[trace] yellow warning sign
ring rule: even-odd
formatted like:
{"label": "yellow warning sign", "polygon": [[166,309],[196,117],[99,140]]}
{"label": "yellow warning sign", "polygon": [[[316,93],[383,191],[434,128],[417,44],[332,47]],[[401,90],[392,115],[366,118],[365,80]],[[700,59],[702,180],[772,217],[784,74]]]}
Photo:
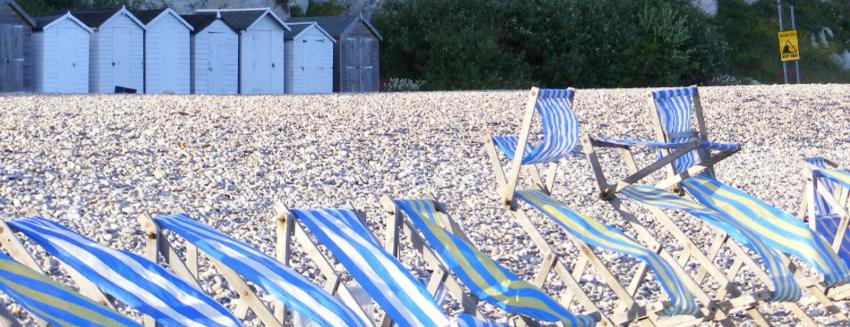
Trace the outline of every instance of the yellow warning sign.
{"label": "yellow warning sign", "polygon": [[797,30],[789,30],[789,31],[778,32],[779,46],[781,61],[792,61],[800,59],[800,54],[797,35]]}

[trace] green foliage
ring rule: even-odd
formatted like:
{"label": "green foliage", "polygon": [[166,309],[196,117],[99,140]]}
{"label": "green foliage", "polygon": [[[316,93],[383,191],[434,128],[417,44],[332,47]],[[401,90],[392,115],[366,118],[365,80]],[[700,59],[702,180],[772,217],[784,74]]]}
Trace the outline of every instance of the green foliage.
{"label": "green foliage", "polygon": [[347,14],[351,7],[351,3],[350,0],[309,0],[306,12],[301,6],[293,5],[290,6],[290,15],[293,17],[308,16],[335,16]]}
{"label": "green foliage", "polygon": [[484,89],[526,87],[530,84],[553,86],[604,87],[620,87],[650,85],[667,85],[704,82],[724,73],[726,45],[706,17],[694,9],[687,0],[658,0],[636,1],[604,0],[540,0],[518,1],[484,0],[453,1],[443,0],[386,0],[376,15],[376,23],[387,41],[382,44],[382,64],[386,77],[424,80],[429,89]]}

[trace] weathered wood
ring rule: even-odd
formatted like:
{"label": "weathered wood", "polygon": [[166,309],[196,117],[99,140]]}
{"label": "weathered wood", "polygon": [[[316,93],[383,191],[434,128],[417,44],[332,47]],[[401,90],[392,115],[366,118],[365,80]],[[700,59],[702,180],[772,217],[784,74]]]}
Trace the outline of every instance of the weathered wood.
{"label": "weathered wood", "polygon": [[538,96],[540,90],[536,87],[532,87],[526,103],[525,109],[521,123],[520,132],[518,135],[518,140],[514,156],[511,160],[511,166],[505,182],[505,187],[502,191],[502,195],[503,205],[507,206],[511,205],[518,179],[522,166],[522,160],[527,142],[529,137],[531,126],[535,112],[535,106]]}

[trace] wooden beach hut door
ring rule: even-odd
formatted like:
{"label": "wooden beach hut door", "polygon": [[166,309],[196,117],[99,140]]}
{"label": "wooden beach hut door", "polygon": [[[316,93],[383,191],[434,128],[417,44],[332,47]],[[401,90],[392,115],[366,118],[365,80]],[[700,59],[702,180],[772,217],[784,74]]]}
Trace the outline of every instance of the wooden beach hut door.
{"label": "wooden beach hut door", "polygon": [[24,65],[23,42],[24,33],[21,25],[2,24],[0,27],[0,92],[18,92],[23,91],[23,75]]}
{"label": "wooden beach hut door", "polygon": [[374,65],[372,61],[372,51],[374,39],[362,37],[348,37],[343,40],[342,49],[343,66],[345,69],[345,75],[342,79],[343,83],[341,86],[343,92],[369,92],[378,90],[372,90],[370,86],[373,82]]}
{"label": "wooden beach hut door", "polygon": [[265,94],[270,93],[270,74],[272,70],[271,49],[271,37],[272,33],[269,31],[260,30],[253,32],[254,58],[253,66],[254,70],[253,93]]}
{"label": "wooden beach hut door", "polygon": [[227,38],[226,33],[211,32],[209,35],[209,45],[208,68],[209,75],[208,88],[207,94],[221,94],[226,93],[226,81],[227,77],[226,72],[226,62],[227,64],[225,53]]}
{"label": "wooden beach hut door", "polygon": [[130,87],[130,48],[129,39],[130,33],[127,28],[113,28],[112,32],[112,48],[113,58],[112,63],[113,82],[115,86]]}

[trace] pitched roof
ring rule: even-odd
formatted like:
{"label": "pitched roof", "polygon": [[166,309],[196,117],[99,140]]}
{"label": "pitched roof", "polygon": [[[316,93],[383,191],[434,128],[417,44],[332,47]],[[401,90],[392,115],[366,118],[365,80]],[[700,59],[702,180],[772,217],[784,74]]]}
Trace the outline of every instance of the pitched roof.
{"label": "pitched roof", "polygon": [[122,9],[120,8],[120,6],[119,8],[105,9],[90,9],[72,10],[71,13],[81,21],[91,28],[96,28],[100,26]]}
{"label": "pitched roof", "polygon": [[330,35],[324,30],[315,22],[292,22],[287,24],[290,30],[285,32],[284,37],[285,40],[292,40],[306,30],[314,27],[324,35],[328,37],[331,41],[335,43],[336,39]]}
{"label": "pitched roof", "polygon": [[290,18],[285,22],[315,22],[319,24],[322,29],[323,29],[334,38],[339,39],[340,35],[355,21],[361,21],[382,41],[382,37],[375,27],[370,23],[361,15],[343,15],[341,16],[323,16],[301,17],[294,17]]}
{"label": "pitched roof", "polygon": [[[195,32],[200,32],[218,19],[216,12],[201,12],[190,15],[181,15],[181,19],[182,18],[193,27]],[[225,25],[232,29],[225,21],[224,23]]]}
{"label": "pitched roof", "polygon": [[149,25],[153,21],[165,13],[168,13],[174,17],[178,19],[178,21],[189,29],[193,29],[192,25],[171,9],[165,7],[165,8],[149,10],[136,10],[130,11],[145,25]]}
{"label": "pitched roof", "polygon": [[34,27],[34,31],[42,31],[50,25],[60,19],[67,17],[76,24],[90,33],[93,33],[92,29],[75,17],[68,11],[64,11],[66,12],[56,14],[41,16],[33,17],[37,25]]}
{"label": "pitched roof", "polygon": [[36,23],[32,17],[14,0],[0,0],[0,4],[7,4],[11,6],[23,19],[29,23],[31,27],[35,27]]}
{"label": "pitched roof", "polygon": [[221,19],[229,25],[233,29],[238,32],[246,30],[254,24],[258,20],[265,15],[269,16],[280,25],[283,29],[287,30],[289,29],[280,18],[271,11],[270,8],[258,8],[256,9],[212,9],[198,10],[197,13],[214,13],[218,12],[221,16]]}

